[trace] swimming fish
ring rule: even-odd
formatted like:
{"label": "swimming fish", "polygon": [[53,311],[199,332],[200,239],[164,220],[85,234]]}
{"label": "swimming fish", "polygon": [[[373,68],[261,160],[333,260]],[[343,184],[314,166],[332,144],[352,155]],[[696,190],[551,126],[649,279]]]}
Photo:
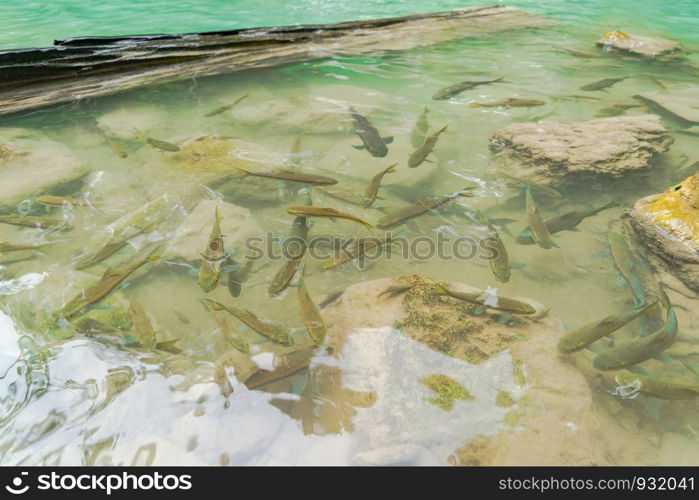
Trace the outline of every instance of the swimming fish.
{"label": "swimming fish", "polygon": [[[437,295],[444,295],[492,309],[497,310],[526,315],[532,315],[538,312],[533,305],[511,298],[499,296],[493,296],[483,291],[469,293],[465,292],[459,292],[451,290],[442,285],[437,285],[436,289],[430,292],[430,294]],[[498,300],[490,302],[490,299],[494,297]]]}
{"label": "swimming fish", "polygon": [[250,95],[246,94],[236,100],[230,104],[224,105],[209,112],[204,115],[206,117],[212,117],[222,113],[231,109]]}
{"label": "swimming fish", "polygon": [[37,228],[42,229],[47,229],[63,225],[66,222],[62,219],[45,217],[33,216],[11,215],[0,215],[0,223]]}
{"label": "swimming fish", "polygon": [[354,215],[340,211],[336,209],[328,207],[298,206],[287,207],[287,212],[292,215],[307,217],[323,217],[332,219],[337,218],[358,222],[368,229],[373,227],[370,223]]}
{"label": "swimming fish", "polygon": [[[545,221],[545,224],[551,235],[566,230],[572,230],[586,218],[593,216],[602,211],[617,205],[619,203],[615,200],[613,200],[603,206],[584,210],[579,210],[567,212],[561,215],[555,216]],[[536,243],[532,236],[530,228],[528,227],[521,231],[516,237],[516,242],[525,245],[531,245]]]}
{"label": "swimming fish", "polygon": [[224,317],[223,317],[216,313],[225,312],[232,314],[223,304],[209,299],[200,299],[200,301],[205,308],[210,312],[222,335],[235,349],[245,354],[249,353],[250,349],[249,343],[246,338],[234,330]]}
{"label": "swimming fish", "polygon": [[489,265],[493,275],[499,282],[509,282],[511,275],[511,268],[507,251],[502,240],[499,235],[496,229],[488,218],[478,210],[473,210],[478,222],[484,225],[488,229],[487,242],[491,244],[486,246],[494,252],[493,258],[488,259]]}
{"label": "swimming fish", "polygon": [[50,243],[38,244],[16,244],[8,242],[0,242],[0,254],[5,253],[22,251],[33,250],[40,250],[45,247],[50,245]]}
{"label": "swimming fish", "polygon": [[429,130],[429,124],[427,116],[428,112],[428,108],[424,107],[423,111],[418,118],[412,130],[410,142],[413,147],[416,148],[422,145]]}
{"label": "swimming fish", "polygon": [[113,140],[106,138],[107,142],[110,147],[113,151],[116,154],[123,159],[127,158],[128,157],[128,153],[126,151],[120,144]]}
{"label": "swimming fish", "polygon": [[462,92],[476,87],[482,85],[494,83],[502,81],[504,77],[500,77],[492,80],[480,81],[464,81],[441,89],[435,93],[432,97],[433,100],[446,100]]}
{"label": "swimming fish", "polygon": [[238,170],[242,171],[246,174],[254,176],[280,180],[321,186],[337,184],[337,180],[327,176],[325,176],[300,172],[298,168],[281,168],[265,171],[257,171],[236,167]]}
{"label": "swimming fish", "polygon": [[546,104],[546,102],[541,100],[532,99],[512,98],[506,98],[495,102],[489,103],[470,103],[470,107],[526,107],[541,106]]}
{"label": "swimming fish", "polygon": [[623,279],[629,284],[632,293],[634,297],[635,305],[640,308],[645,302],[645,292],[643,286],[636,270],[633,257],[630,249],[624,238],[618,233],[609,230],[607,237],[609,249],[614,266]]}
{"label": "swimming fish", "polygon": [[442,133],[447,129],[448,125],[446,125],[433,134],[425,138],[423,144],[416,149],[410,156],[408,160],[408,168],[415,168],[425,161],[427,157],[432,151],[441,133]]}
{"label": "swimming fish", "polygon": [[383,178],[386,174],[396,172],[396,168],[397,164],[392,164],[381,172],[375,175],[370,182],[364,192],[362,206],[366,207],[370,207],[376,199],[381,182]]}
{"label": "swimming fish", "polygon": [[381,137],[377,129],[362,115],[350,105],[349,111],[354,121],[355,131],[363,143],[363,146],[352,146],[358,149],[366,149],[373,157],[385,157],[388,153],[387,145],[393,141],[393,137]]}
{"label": "swimming fish", "polygon": [[530,188],[527,187],[525,195],[527,216],[528,222],[531,229],[532,237],[539,246],[544,249],[549,249],[557,245],[553,241],[546,225],[533,198]]}
{"label": "swimming fish", "polygon": [[390,244],[392,237],[390,235],[382,239],[374,237],[354,239],[350,245],[345,248],[342,248],[340,255],[326,263],[322,267],[323,270],[328,270],[334,268],[351,261],[361,258],[368,252],[378,247],[382,247],[387,244]]}
{"label": "swimming fish", "polygon": [[410,219],[423,214],[459,197],[468,197],[473,196],[472,191],[477,188],[476,187],[468,187],[462,190],[452,194],[439,197],[426,197],[421,199],[415,204],[389,212],[381,218],[377,224],[378,229],[387,229],[395,227],[405,222]]}
{"label": "swimming fish", "polygon": [[162,249],[162,244],[147,253],[145,257],[140,257],[133,260],[132,263],[121,269],[107,269],[101,279],[86,289],[75,297],[64,306],[62,313],[68,320],[72,320],[82,312],[108,295],[134,272],[147,264],[161,260],[160,254]]}
{"label": "swimming fish", "polygon": [[344,288],[338,289],[328,294],[326,298],[318,304],[319,309],[323,309],[331,304],[341,297],[344,293]]}
{"label": "swimming fish", "polygon": [[307,331],[313,342],[318,348],[324,345],[327,332],[327,327],[317,307],[311,297],[306,287],[302,274],[298,289],[298,299],[302,317]]}
{"label": "swimming fish", "polygon": [[622,77],[618,78],[610,78],[599,80],[599,81],[584,85],[579,90],[588,91],[592,91],[601,90],[612,86],[621,81],[625,80],[628,77]]}
{"label": "swimming fish", "polygon": [[156,335],[152,324],[146,312],[140,304],[132,298],[129,303],[130,314],[132,321],[132,330],[139,346],[148,349],[154,348],[156,343]]}
{"label": "swimming fish", "polygon": [[147,137],[146,142],[155,148],[170,152],[176,152],[180,151],[180,147],[172,143],[153,138]]}
{"label": "swimming fish", "polygon": [[47,196],[41,196],[36,199],[36,202],[43,205],[52,206],[63,206],[67,204],[76,207],[82,207],[86,205],[85,202],[67,197],[46,195]]}
{"label": "swimming fish", "polygon": [[213,290],[217,285],[219,281],[222,267],[228,256],[225,252],[223,238],[220,225],[221,219],[218,208],[216,206],[214,222],[205,251],[201,255],[203,260],[201,264],[198,276],[198,282],[203,291],[207,293]]}
{"label": "swimming fish", "polygon": [[602,109],[595,113],[595,117],[610,117],[617,116],[630,109],[641,107],[641,104],[631,104],[619,103]]}
{"label": "swimming fish", "polygon": [[564,335],[558,342],[558,350],[566,354],[578,351],[597,340],[608,335],[621,328],[630,322],[643,314],[657,303],[653,302],[644,307],[605,317],[604,319],[587,324],[575,330]]}
{"label": "swimming fish", "polygon": [[268,287],[268,292],[270,296],[276,296],[286,289],[295,275],[304,256],[307,250],[307,245],[306,241],[309,230],[308,222],[306,217],[300,216],[294,219],[289,239],[299,245],[286,245],[286,261],[273,278]]}
{"label": "swimming fish", "polygon": [[646,394],[662,399],[671,400],[686,400],[696,398],[699,394],[699,384],[691,384],[671,378],[656,378],[625,371],[615,376],[615,381],[622,386],[631,387],[637,387],[640,392]]}
{"label": "swimming fish", "polygon": [[294,339],[287,330],[280,326],[259,319],[255,314],[248,310],[227,306],[209,299],[199,299],[203,304],[213,310],[218,311],[224,310],[234,316],[254,331],[270,339],[275,342],[285,346],[290,346],[294,345]]}
{"label": "swimming fish", "polygon": [[[247,259],[244,265],[238,266],[235,270],[227,272],[227,287],[231,296],[235,298],[241,294],[242,290],[242,285],[248,278],[249,273],[253,267],[254,261],[249,259]],[[226,265],[237,265],[230,256],[226,262]]]}
{"label": "swimming fish", "polygon": [[612,370],[627,367],[647,360],[658,355],[671,346],[676,340],[678,332],[677,316],[673,308],[668,308],[666,315],[666,323],[659,331],[644,337],[639,337],[623,343],[618,343],[613,347],[601,351],[593,360],[593,365],[600,370]]}

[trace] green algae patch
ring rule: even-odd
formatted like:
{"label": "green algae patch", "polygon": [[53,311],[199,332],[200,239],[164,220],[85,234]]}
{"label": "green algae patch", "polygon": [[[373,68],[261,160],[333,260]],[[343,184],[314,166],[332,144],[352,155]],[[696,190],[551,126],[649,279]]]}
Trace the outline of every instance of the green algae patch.
{"label": "green algae patch", "polygon": [[424,377],[420,380],[426,387],[436,394],[436,397],[428,399],[428,402],[446,411],[452,411],[455,401],[460,400],[473,400],[474,398],[466,388],[454,380],[447,376],[438,374]]}
{"label": "green algae patch", "polygon": [[496,396],[495,402],[496,406],[505,408],[513,406],[515,402],[511,395],[505,391],[499,391]]}

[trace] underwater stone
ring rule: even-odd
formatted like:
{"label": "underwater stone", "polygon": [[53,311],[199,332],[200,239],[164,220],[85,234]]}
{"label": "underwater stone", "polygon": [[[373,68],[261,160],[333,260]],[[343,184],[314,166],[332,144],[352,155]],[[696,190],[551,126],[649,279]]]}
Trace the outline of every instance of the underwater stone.
{"label": "underwater stone", "polygon": [[666,56],[677,56],[681,51],[680,45],[676,42],[671,40],[634,35],[630,35],[620,31],[610,31],[596,41],[596,45],[610,51],[616,51],[648,58],[656,58]]}
{"label": "underwater stone", "polygon": [[254,220],[249,210],[223,201],[204,200],[199,203],[187,217],[176,231],[166,251],[168,258],[190,262],[201,262],[201,255],[206,247],[214,220],[215,210],[217,207],[222,218],[221,228],[226,248],[236,248],[239,252],[243,252],[242,245],[244,237],[256,235],[263,235],[263,231]]}
{"label": "underwater stone", "polygon": [[648,114],[636,116],[604,118],[580,122],[567,122],[545,121],[512,124],[492,135],[490,147],[505,172],[519,178],[547,185],[558,186],[587,180],[592,178],[615,179],[636,171],[649,169],[649,159],[655,155],[666,151],[674,141],[657,115]]}
{"label": "underwater stone", "polygon": [[699,108],[696,104],[699,100],[699,85],[679,90],[643,93],[637,97],[661,108],[665,111],[685,121],[693,123],[699,123]]}
{"label": "underwater stone", "polygon": [[89,171],[73,154],[69,148],[34,131],[16,128],[0,128],[0,213],[15,212],[18,204],[23,201],[47,194],[66,195],[75,193],[82,187],[82,183]]}
{"label": "underwater stone", "polygon": [[124,107],[110,111],[100,116],[97,120],[97,125],[107,136],[120,139],[137,139],[135,128],[145,133],[155,129],[160,130],[170,122],[167,118],[167,114],[154,106],[147,106],[138,106]]}
{"label": "underwater stone", "polygon": [[690,288],[699,292],[699,172],[664,193],[639,199],[629,213],[631,225],[645,245],[665,263],[668,270]]}

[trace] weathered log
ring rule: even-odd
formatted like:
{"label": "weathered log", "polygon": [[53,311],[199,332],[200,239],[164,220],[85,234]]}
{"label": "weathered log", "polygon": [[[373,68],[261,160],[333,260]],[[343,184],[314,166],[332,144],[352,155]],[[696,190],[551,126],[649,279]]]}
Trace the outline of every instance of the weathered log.
{"label": "weathered log", "polygon": [[0,52],[0,115],[20,112],[57,104],[124,91],[145,85],[149,85],[323,58],[337,54],[358,54],[382,50],[404,50],[495,31],[548,25],[553,22],[510,7],[486,6],[453,11],[331,24],[247,29],[176,35],[154,35],[111,37],[90,37],[55,41],[53,47]]}

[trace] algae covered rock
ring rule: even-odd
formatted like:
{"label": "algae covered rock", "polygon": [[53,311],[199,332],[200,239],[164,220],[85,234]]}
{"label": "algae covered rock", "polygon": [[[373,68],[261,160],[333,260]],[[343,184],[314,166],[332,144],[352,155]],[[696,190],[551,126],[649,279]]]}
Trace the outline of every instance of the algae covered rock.
{"label": "algae covered rock", "polygon": [[596,45],[610,51],[616,51],[646,58],[659,58],[676,57],[680,55],[682,49],[678,43],[672,40],[635,35],[628,34],[622,31],[616,30],[606,33],[596,41]]}
{"label": "algae covered rock", "polygon": [[631,223],[636,232],[645,245],[659,257],[667,266],[669,271],[674,274],[687,286],[695,291],[699,291],[699,172],[671,188],[667,192],[643,198],[637,202],[629,214]]}
{"label": "algae covered rock", "polygon": [[26,129],[14,128],[0,129],[0,213],[15,211],[18,204],[27,199],[32,199],[44,194],[67,195],[79,190],[89,170],[79,159],[75,157],[69,148],[37,132]]}
{"label": "algae covered rock", "polygon": [[516,177],[547,185],[558,186],[594,179],[616,179],[637,171],[648,170],[651,157],[667,150],[674,141],[657,115],[648,114],[638,116],[603,118],[580,122],[561,122],[551,121],[515,123],[491,135],[490,150],[496,155],[495,159],[503,171]]}

